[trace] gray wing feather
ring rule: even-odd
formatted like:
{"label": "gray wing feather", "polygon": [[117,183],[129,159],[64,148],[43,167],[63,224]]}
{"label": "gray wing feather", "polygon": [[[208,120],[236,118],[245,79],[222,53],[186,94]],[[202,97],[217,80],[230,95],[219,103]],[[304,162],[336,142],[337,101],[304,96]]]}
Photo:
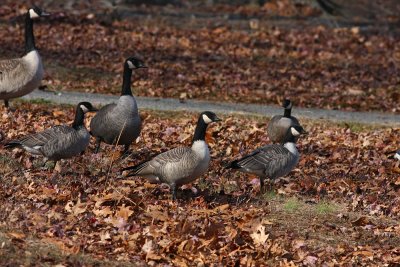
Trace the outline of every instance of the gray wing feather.
{"label": "gray wing feather", "polygon": [[15,79],[18,77],[19,73],[23,72],[24,65],[23,64],[21,59],[10,59],[6,60],[1,60],[0,63],[0,83],[3,82],[7,81],[11,79]]}
{"label": "gray wing feather", "polygon": [[288,172],[286,167],[290,164],[288,163],[293,159],[293,155],[284,147],[275,143],[274,145],[268,145],[255,150],[250,154],[237,161],[237,164],[247,171],[256,173],[263,172],[267,177],[274,178],[282,175],[282,174]]}
{"label": "gray wing feather", "polygon": [[50,141],[58,138],[63,134],[68,134],[74,131],[74,129],[68,126],[64,125],[57,125],[59,126],[54,126],[41,132],[28,135],[18,140],[21,144],[28,147],[43,146]]}
{"label": "gray wing feather", "polygon": [[105,106],[100,109],[92,119],[90,123],[90,130],[93,135],[97,137],[102,137],[102,133],[103,134],[109,131],[108,127],[109,123],[108,122],[110,119],[108,115],[116,106],[117,105],[113,103]]}

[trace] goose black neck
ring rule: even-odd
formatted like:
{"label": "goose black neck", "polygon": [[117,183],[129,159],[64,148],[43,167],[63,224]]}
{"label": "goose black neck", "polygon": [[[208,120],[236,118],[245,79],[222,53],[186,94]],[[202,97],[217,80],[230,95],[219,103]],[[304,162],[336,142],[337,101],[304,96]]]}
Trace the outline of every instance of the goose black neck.
{"label": "goose black neck", "polygon": [[33,31],[33,21],[30,16],[29,11],[28,11],[26,15],[25,22],[25,54],[26,54],[36,49],[35,44],[34,36]]}
{"label": "goose black neck", "polygon": [[123,82],[121,95],[128,95],[132,96],[131,86],[132,68],[131,70],[126,62],[124,66],[123,78]]}
{"label": "goose black neck", "polygon": [[83,126],[84,122],[84,113],[82,109],[78,106],[76,110],[76,112],[73,124],[72,125],[73,128],[76,129],[77,129]]}
{"label": "goose black neck", "polygon": [[284,111],[284,117],[289,118],[291,117],[291,107],[289,108],[285,108]]}
{"label": "goose black neck", "polygon": [[193,138],[192,143],[196,142],[194,141],[203,140],[204,142],[207,128],[207,125],[201,117],[200,117],[197,123],[197,124]]}

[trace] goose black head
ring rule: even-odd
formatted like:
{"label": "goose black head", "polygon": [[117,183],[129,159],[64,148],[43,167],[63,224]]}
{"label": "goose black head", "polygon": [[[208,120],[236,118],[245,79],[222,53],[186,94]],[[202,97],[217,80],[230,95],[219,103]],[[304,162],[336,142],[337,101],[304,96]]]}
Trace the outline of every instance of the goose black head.
{"label": "goose black head", "polygon": [[147,68],[142,60],[139,59],[135,57],[130,57],[126,59],[125,63],[129,68],[130,69]]}
{"label": "goose black head", "polygon": [[199,116],[197,124],[193,138],[192,143],[193,143],[198,140],[205,140],[206,130],[209,124],[213,122],[217,122],[222,120],[216,116],[218,115],[210,111],[203,111]]}
{"label": "goose black head", "polygon": [[307,133],[302,126],[298,125],[297,125],[290,127],[290,133],[292,136],[297,137],[303,134],[307,134]]}
{"label": "goose black head", "polygon": [[282,106],[284,109],[284,117],[289,118],[291,117],[292,102],[289,99],[285,99]]}
{"label": "goose black head", "polygon": [[36,6],[35,6],[33,7],[28,10],[29,16],[32,19],[40,17],[45,17],[51,15],[48,13]]}
{"label": "goose black head", "polygon": [[296,126],[291,126],[287,131],[286,135],[282,143],[291,142],[295,143],[298,139],[300,135],[302,135],[307,134],[307,133],[302,126],[298,125],[294,125]]}
{"label": "goose black head", "polygon": [[203,121],[206,124],[210,124],[208,123],[214,122],[221,121],[220,117],[219,119],[216,114],[210,111],[204,111],[206,112],[202,112],[200,116]]}
{"label": "goose black head", "polygon": [[78,107],[84,112],[82,113],[93,112],[97,111],[97,110],[91,103],[87,102],[80,102],[78,105]]}
{"label": "goose black head", "polygon": [[287,109],[291,109],[292,107],[292,102],[288,99],[284,99],[284,101],[282,105],[283,108]]}

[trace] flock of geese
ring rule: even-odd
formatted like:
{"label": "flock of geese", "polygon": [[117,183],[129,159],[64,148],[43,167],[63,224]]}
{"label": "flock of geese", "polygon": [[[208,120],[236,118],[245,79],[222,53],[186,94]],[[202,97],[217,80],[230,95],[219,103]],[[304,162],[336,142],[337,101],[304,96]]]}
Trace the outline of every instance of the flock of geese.
{"label": "flock of geese", "polygon": [[[96,139],[95,154],[99,151],[102,142],[115,145],[123,145],[125,154],[129,149],[130,145],[141,133],[141,121],[136,101],[131,89],[131,79],[133,70],[146,67],[143,61],[135,57],[129,57],[124,61],[123,77],[121,95],[117,103],[109,104],[98,110],[88,102],[80,102],[76,108],[75,118],[72,125],[58,125],[37,133],[31,134],[15,140],[8,141],[4,146],[10,148],[20,147],[32,154],[44,156],[46,160],[58,161],[76,156],[84,152],[89,144],[91,135]],[[210,161],[210,153],[205,138],[207,128],[209,124],[220,121],[216,114],[210,111],[204,111],[199,116],[190,147],[178,147],[160,154],[137,165],[121,169],[129,176],[138,176],[146,178],[150,183],[165,183],[169,185],[173,199],[176,199],[176,190],[179,186],[192,182],[207,171]],[[267,131],[269,138],[273,143],[259,148],[249,154],[229,163],[225,168],[257,175],[260,180],[260,191],[262,191],[265,179],[275,179],[288,174],[298,163],[300,155],[296,147],[296,143],[299,136],[306,133],[296,118],[291,115],[292,104],[288,99],[283,102],[284,114],[274,116],[268,124]],[[33,22],[35,18],[47,16],[46,12],[37,7],[33,7],[27,11],[25,21],[25,55],[20,58],[4,60],[0,61],[0,99],[4,99],[7,109],[9,105],[9,100],[29,93],[39,86],[43,77],[43,67],[41,59],[35,45],[33,30]],[[90,133],[86,128],[84,124],[85,113],[98,111],[90,123]],[[398,152],[395,157],[400,159]]]}

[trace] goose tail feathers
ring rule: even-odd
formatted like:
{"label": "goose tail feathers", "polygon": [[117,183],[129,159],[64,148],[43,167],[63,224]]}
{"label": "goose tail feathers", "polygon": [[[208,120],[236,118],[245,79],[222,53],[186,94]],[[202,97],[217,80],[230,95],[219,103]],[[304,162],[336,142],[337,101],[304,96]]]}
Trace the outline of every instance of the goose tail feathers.
{"label": "goose tail feathers", "polygon": [[21,146],[22,145],[19,141],[15,140],[16,141],[11,141],[5,144],[4,146],[6,149],[10,149]]}
{"label": "goose tail feathers", "polygon": [[146,161],[147,162],[143,162],[137,165],[127,167],[122,169],[121,172],[128,171],[129,171],[129,174],[126,176],[134,176],[140,174],[142,170],[146,168],[148,162]]}

